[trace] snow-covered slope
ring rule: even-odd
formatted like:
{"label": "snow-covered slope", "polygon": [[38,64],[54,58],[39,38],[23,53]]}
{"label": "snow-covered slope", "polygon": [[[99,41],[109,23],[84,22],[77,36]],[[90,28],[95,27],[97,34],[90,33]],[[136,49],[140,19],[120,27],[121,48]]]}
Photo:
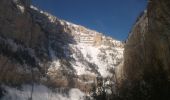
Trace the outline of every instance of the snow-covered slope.
{"label": "snow-covered slope", "polygon": [[[82,26],[78,25],[62,20],[59,19],[46,12],[41,11],[36,8],[37,7],[31,6],[31,8],[38,11],[47,16],[48,16],[49,20],[55,24],[59,24],[58,23],[63,27],[65,33],[68,33],[71,37],[71,39],[69,38],[66,39],[71,40],[67,44],[62,46],[62,47],[64,51],[64,55],[67,59],[68,57],[69,62],[75,71],[76,75],[91,74],[96,76],[100,76],[101,75],[103,77],[111,76],[111,74],[109,71],[109,69],[111,69],[115,67],[122,61],[123,57],[123,53],[124,47],[123,49],[123,44],[121,41],[115,40],[110,37],[104,36],[103,34],[93,30],[88,29]],[[53,47],[49,47],[49,49],[51,56],[53,60],[53,63],[56,69],[59,69],[61,65],[60,61],[58,60],[61,59],[57,57],[57,53]],[[50,42],[53,43],[56,41],[50,38]],[[52,35],[51,38],[53,38],[55,37],[55,33],[53,37]]]}
{"label": "snow-covered slope", "polygon": [[[17,86],[15,85],[31,84],[36,83],[44,85],[48,87],[69,89],[74,88],[78,88],[86,94],[90,94],[93,88],[97,87],[98,81],[98,77],[106,80],[102,83],[114,83],[107,80],[114,81],[114,69],[123,61],[123,56],[124,44],[120,41],[114,39],[96,31],[83,27],[83,26],[74,24],[58,18],[31,5],[29,5],[29,0],[21,1],[23,0],[6,0],[10,2],[3,1],[0,5],[0,23],[4,23],[0,27],[0,48],[0,63],[6,67],[2,67],[3,71],[0,78],[0,82],[6,86],[11,85]],[[5,6],[9,6],[7,9],[8,12],[4,11]],[[10,73],[9,69],[14,70]]]}

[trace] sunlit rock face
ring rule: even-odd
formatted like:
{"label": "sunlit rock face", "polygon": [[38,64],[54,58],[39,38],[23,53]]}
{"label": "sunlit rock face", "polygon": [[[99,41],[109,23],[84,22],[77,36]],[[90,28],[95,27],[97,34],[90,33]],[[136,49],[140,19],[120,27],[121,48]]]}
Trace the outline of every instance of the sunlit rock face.
{"label": "sunlit rock face", "polygon": [[170,62],[169,58],[170,54],[170,20],[170,1],[168,0],[149,0],[148,3],[147,11],[143,11],[145,12],[139,17],[130,34],[125,46],[124,57],[124,64],[122,68],[120,69],[118,74],[123,76],[119,79],[124,79],[122,80],[124,81],[120,80],[120,86],[121,86],[120,90],[122,94],[122,96],[126,97],[130,100],[156,100],[169,99],[170,83],[169,78],[170,74]]}
{"label": "sunlit rock face", "polygon": [[123,56],[124,44],[120,41],[111,38],[93,30],[88,29],[82,26],[71,23],[60,19],[46,12],[39,10],[35,7],[30,4],[30,0],[1,0],[0,3],[0,68],[1,71],[0,76],[0,83],[9,86],[20,86],[24,84],[34,84],[32,83],[42,84],[49,87],[56,88],[63,88],[68,91],[71,88],[77,88],[89,95],[93,88],[97,86],[97,81],[96,77],[104,78],[103,84],[107,83],[113,84],[112,80],[114,80],[114,70],[121,62],[122,64]]}

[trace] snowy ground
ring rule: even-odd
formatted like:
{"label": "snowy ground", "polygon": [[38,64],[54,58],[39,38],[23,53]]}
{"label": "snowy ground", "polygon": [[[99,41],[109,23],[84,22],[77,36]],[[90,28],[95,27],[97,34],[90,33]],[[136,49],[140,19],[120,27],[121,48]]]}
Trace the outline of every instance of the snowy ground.
{"label": "snowy ground", "polygon": [[[72,89],[70,90],[68,95],[64,94],[56,93],[51,90],[48,88],[42,85],[34,85],[33,94],[32,96],[32,100],[85,100],[84,98],[85,94],[78,89]],[[2,86],[5,90],[5,96],[0,100],[30,100],[31,94],[31,86],[29,85],[23,85],[21,89],[12,88],[7,86]]]}

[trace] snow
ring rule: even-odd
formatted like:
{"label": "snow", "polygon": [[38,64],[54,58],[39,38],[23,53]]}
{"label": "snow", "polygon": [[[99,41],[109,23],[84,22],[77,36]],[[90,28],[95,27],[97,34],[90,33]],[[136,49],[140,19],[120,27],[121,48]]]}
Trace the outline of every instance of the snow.
{"label": "snow", "polygon": [[49,50],[50,54],[51,59],[52,57],[52,62],[51,67],[56,67],[58,69],[61,65],[59,60],[55,53],[55,51],[50,48]]}
{"label": "snow", "polygon": [[[89,45],[85,46],[82,44],[80,44],[76,46],[81,50],[81,51],[84,56],[85,54],[85,60],[86,58],[89,62],[94,63],[97,65],[98,65],[99,70],[98,68],[98,70],[103,77],[104,75],[104,77],[108,75],[108,74],[105,67],[104,68],[103,64],[100,63],[97,57],[98,57],[99,52],[100,54],[99,48],[91,46],[87,46]],[[87,55],[89,55],[93,58],[91,59],[90,59],[87,57],[86,56]]]}
{"label": "snow", "polygon": [[26,12],[25,11],[25,10],[24,6],[18,5],[17,6],[22,13]]}
{"label": "snow", "polygon": [[[113,49],[108,49],[107,51],[108,46],[106,46],[102,45],[97,47],[95,46],[84,43],[79,43],[75,45],[70,46],[76,50],[80,50],[85,60],[89,62],[97,65],[98,67],[98,72],[104,77],[112,76],[112,75],[108,70],[108,69],[113,68],[114,68],[113,64],[117,63],[116,57],[118,59],[122,57],[123,53],[123,49],[117,48],[115,49],[114,47],[114,50],[119,50],[116,52],[114,52]],[[88,66],[84,65],[83,64],[81,61],[78,60],[80,59],[76,57],[76,54],[73,54],[72,56],[76,61],[79,61],[74,63],[72,65],[76,70],[78,75],[86,74],[90,74],[89,73],[86,69],[88,69]],[[107,57],[105,58],[107,59],[101,59],[100,60],[99,55],[101,55],[101,54]],[[107,53],[105,54],[103,54],[100,49],[105,49],[103,50]],[[113,58],[112,54],[114,54],[117,53],[115,58]],[[91,57],[88,57],[89,56]]]}
{"label": "snow", "polygon": [[90,84],[96,82],[93,80],[87,81],[83,81],[79,79],[78,80],[78,81],[86,84]]}
{"label": "snow", "polygon": [[111,89],[105,89],[105,92],[108,94],[112,94],[112,93]]}
{"label": "snow", "polygon": [[40,10],[36,7],[32,5],[31,4],[30,8],[35,10],[38,11]]}
{"label": "snow", "polygon": [[79,27],[79,25],[74,24],[70,22],[62,20],[65,22],[66,22],[66,23],[68,26]]}
{"label": "snow", "polygon": [[76,70],[77,75],[82,75],[86,74],[91,75],[95,75],[95,73],[88,71],[86,66],[79,62],[75,62],[75,65],[73,62],[72,65]]}
{"label": "snow", "polygon": [[[33,91],[32,100],[84,100],[84,98],[85,94],[78,89],[76,89],[74,88],[69,91],[68,95],[54,92],[50,89],[43,85],[34,85]],[[31,97],[31,92],[32,86],[30,85],[23,85],[21,89],[20,90],[15,88],[13,88],[6,86],[2,86],[6,91],[5,95],[4,96],[1,100],[29,100]]]}
{"label": "snow", "polygon": [[50,56],[52,59],[54,61],[58,59],[56,56],[55,52],[50,46],[49,49]]}
{"label": "snow", "polygon": [[53,49],[49,47],[49,50],[50,56],[52,59],[52,61],[49,68],[48,69],[47,75],[48,73],[49,75],[51,71],[57,71],[61,66],[61,65],[60,61],[56,55],[54,50],[51,50]]}

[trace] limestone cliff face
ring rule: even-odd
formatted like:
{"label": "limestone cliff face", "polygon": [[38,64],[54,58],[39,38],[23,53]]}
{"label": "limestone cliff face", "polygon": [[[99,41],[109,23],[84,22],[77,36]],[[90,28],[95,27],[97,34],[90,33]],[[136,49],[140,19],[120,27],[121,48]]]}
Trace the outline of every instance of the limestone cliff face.
{"label": "limestone cliff face", "polygon": [[[170,54],[170,0],[149,0],[148,3],[147,11],[144,12],[139,18],[133,28],[130,34],[125,46],[124,57],[124,64],[120,71],[123,72],[118,74],[122,76],[123,82],[120,82],[122,87],[123,92],[122,90],[121,92],[125,94],[129,99],[134,100],[158,100],[165,99],[169,98],[168,94],[170,90],[169,80],[170,78],[170,62],[169,58]],[[124,93],[125,91],[128,93]]]}

